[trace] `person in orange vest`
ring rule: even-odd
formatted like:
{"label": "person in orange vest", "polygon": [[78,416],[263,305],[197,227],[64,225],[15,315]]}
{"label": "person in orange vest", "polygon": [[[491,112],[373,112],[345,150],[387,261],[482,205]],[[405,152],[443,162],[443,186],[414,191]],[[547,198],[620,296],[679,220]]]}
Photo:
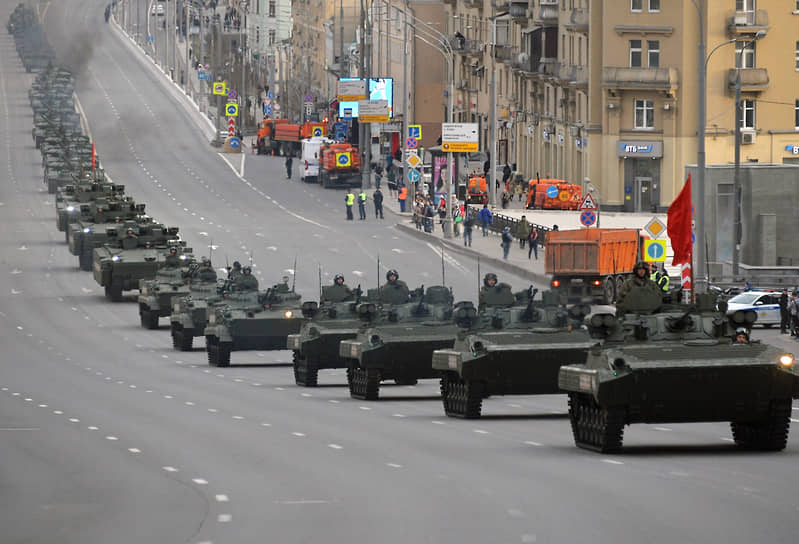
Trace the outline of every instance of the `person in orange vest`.
{"label": "person in orange vest", "polygon": [[400,210],[401,212],[405,212],[405,207],[407,196],[407,187],[403,185],[399,190],[398,193],[398,198],[400,206]]}

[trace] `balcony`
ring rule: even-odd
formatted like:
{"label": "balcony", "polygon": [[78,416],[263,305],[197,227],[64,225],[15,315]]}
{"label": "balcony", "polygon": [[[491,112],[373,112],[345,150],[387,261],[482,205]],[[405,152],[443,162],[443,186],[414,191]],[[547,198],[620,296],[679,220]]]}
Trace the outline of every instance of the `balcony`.
{"label": "balcony", "polygon": [[506,62],[510,62],[518,54],[516,48],[510,45],[505,44],[503,45],[497,44],[494,48],[494,57],[497,61]]}
{"label": "balcony", "polygon": [[464,3],[467,8],[482,8],[484,3],[483,0],[464,0]]}
{"label": "balcony", "polygon": [[560,64],[556,58],[552,58],[542,57],[539,64],[538,71],[540,76],[550,78],[554,78],[558,77],[560,70]]}
{"label": "balcony", "polygon": [[539,4],[539,8],[534,17],[535,23],[546,26],[558,25],[558,0],[540,0]]}
{"label": "balcony", "polygon": [[518,22],[525,22],[528,18],[528,8],[529,4],[528,0],[493,0],[492,3],[496,11],[507,11],[512,19],[516,20]]}
{"label": "balcony", "polygon": [[538,70],[540,62],[540,58],[535,58],[526,53],[522,52],[514,57],[511,62],[512,68],[526,74],[538,74]]}
{"label": "balcony", "polygon": [[[741,88],[742,92],[759,92],[768,89],[770,81],[767,68],[743,68],[741,71]],[[728,71],[728,88],[733,92],[736,84],[736,76],[737,70],[733,68]]]}
{"label": "balcony", "polygon": [[573,31],[587,33],[589,29],[589,10],[586,8],[576,8],[571,11],[569,22],[565,24],[565,27]]}
{"label": "balcony", "polygon": [[602,86],[607,88],[626,89],[642,89],[659,90],[671,92],[678,88],[678,72],[676,68],[642,68],[620,67],[603,67],[601,75]]}
{"label": "balcony", "polygon": [[450,45],[455,53],[467,56],[477,56],[481,55],[483,50],[482,43],[476,40],[455,37],[451,37],[449,41]]}
{"label": "balcony", "polygon": [[769,22],[768,11],[764,10],[751,11],[733,12],[733,14],[727,18],[727,28],[730,35],[734,37],[747,34],[754,34],[761,30],[768,30],[769,26]]}

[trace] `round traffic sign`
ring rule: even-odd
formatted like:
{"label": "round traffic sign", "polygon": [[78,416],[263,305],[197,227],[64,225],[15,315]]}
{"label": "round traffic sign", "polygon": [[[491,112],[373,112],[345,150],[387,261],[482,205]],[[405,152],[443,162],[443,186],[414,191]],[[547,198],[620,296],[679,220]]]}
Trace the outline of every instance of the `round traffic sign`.
{"label": "round traffic sign", "polygon": [[306,102],[313,102],[313,95],[309,93],[305,95],[304,100]]}
{"label": "round traffic sign", "polygon": [[646,240],[644,246],[645,261],[656,262],[665,261],[665,241],[661,240]]}
{"label": "round traffic sign", "polygon": [[557,197],[559,192],[557,187],[553,185],[547,188],[546,192],[546,196],[550,198],[555,198]]}
{"label": "round traffic sign", "polygon": [[421,173],[416,169],[409,169],[408,172],[407,176],[409,181],[413,183],[418,182],[421,178]]}
{"label": "round traffic sign", "polygon": [[570,199],[570,194],[566,191],[561,191],[558,196],[559,200],[564,201],[564,202]]}
{"label": "round traffic sign", "polygon": [[338,153],[336,157],[337,164],[341,167],[345,167],[350,165],[351,163],[350,157],[349,153],[343,152],[345,153]]}
{"label": "round traffic sign", "polygon": [[234,137],[229,138],[228,143],[229,146],[233,149],[238,149],[241,145],[239,138],[234,136]]}
{"label": "round traffic sign", "polygon": [[322,128],[320,127],[314,127],[313,132],[313,136],[317,137],[321,137],[323,135],[322,132]]}
{"label": "round traffic sign", "polygon": [[417,139],[412,137],[408,137],[406,140],[406,147],[409,149],[416,149],[418,145],[418,141]]}
{"label": "round traffic sign", "polygon": [[225,109],[227,117],[228,116],[236,116],[238,113],[238,105],[236,104],[227,104]]}
{"label": "round traffic sign", "polygon": [[229,89],[227,93],[227,97],[232,100],[234,100],[236,99],[238,95],[236,90],[232,89]]}
{"label": "round traffic sign", "polygon": [[596,214],[590,210],[586,210],[581,213],[580,217],[580,221],[583,226],[589,227],[596,222]]}

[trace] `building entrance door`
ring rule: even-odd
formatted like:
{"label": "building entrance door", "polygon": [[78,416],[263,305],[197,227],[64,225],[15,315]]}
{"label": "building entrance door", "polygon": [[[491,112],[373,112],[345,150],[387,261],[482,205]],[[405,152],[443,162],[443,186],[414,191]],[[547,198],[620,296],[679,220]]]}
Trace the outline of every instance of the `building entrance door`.
{"label": "building entrance door", "polygon": [[634,188],[633,192],[634,198],[634,212],[650,211],[652,207],[653,195],[652,189],[653,181],[652,177],[634,177]]}

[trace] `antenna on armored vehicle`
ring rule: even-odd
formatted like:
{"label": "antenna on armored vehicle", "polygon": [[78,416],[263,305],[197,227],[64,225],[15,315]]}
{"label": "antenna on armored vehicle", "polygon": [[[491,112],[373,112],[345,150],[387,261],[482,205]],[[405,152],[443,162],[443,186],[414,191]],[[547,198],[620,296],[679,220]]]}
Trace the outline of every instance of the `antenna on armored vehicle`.
{"label": "antenna on armored vehicle", "polygon": [[376,281],[377,285],[378,297],[380,296],[380,257],[378,254],[377,259],[377,270]]}
{"label": "antenna on armored vehicle", "polygon": [[291,291],[294,292],[295,290],[296,281],[297,273],[297,257],[295,253],[295,255],[293,267],[293,275],[292,286]]}
{"label": "antenna on armored vehicle", "polygon": [[441,256],[441,263],[442,281],[442,285],[446,285],[445,276],[445,269],[444,254],[444,250],[443,245],[442,243],[440,252]]}
{"label": "antenna on armored vehicle", "polygon": [[320,301],[321,301],[323,297],[322,296],[323,291],[322,286],[322,272],[321,265],[322,264],[318,263],[318,273],[319,289]]}
{"label": "antenna on armored vehicle", "polygon": [[477,279],[478,293],[480,292],[481,286],[481,282],[480,275],[481,277],[480,264],[480,257],[478,254],[477,259]]}
{"label": "antenna on armored vehicle", "polygon": [[212,257],[213,247],[213,241],[211,238],[209,246],[209,261],[212,262]]}

